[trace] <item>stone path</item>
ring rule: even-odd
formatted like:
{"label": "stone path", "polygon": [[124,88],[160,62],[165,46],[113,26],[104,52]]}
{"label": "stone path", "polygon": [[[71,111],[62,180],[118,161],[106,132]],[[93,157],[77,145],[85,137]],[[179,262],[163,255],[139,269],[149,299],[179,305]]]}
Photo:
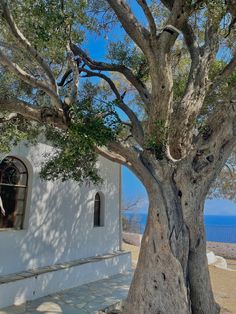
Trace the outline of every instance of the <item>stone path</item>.
{"label": "stone path", "polygon": [[107,279],[101,280],[57,293],[32,301],[26,302],[25,304],[18,306],[11,306],[0,310],[0,314],[57,314],[61,313],[66,314],[97,314],[100,310],[104,310],[112,307],[118,304],[126,298],[132,277],[132,273],[130,271],[129,273],[119,274],[111,277]]}

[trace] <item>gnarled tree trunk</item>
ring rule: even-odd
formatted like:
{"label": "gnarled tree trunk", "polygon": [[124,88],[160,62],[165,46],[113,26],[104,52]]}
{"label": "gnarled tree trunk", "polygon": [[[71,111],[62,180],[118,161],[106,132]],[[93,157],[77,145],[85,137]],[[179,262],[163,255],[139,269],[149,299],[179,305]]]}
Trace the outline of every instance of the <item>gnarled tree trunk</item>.
{"label": "gnarled tree trunk", "polygon": [[[186,169],[187,163],[179,169],[173,169],[167,162],[163,167],[165,175],[161,178],[156,178],[156,183],[150,186],[146,186],[149,198],[149,206],[148,219],[142,242],[139,259],[132,283],[127,301],[124,310],[124,314],[134,314],[159,313],[167,314],[208,313],[215,314],[219,313],[219,307],[216,303],[213,296],[209,274],[206,253],[206,245],[204,228],[203,211],[204,198],[206,194],[206,185],[202,185],[200,181],[191,180],[192,169]],[[155,178],[155,172],[151,174]]]}

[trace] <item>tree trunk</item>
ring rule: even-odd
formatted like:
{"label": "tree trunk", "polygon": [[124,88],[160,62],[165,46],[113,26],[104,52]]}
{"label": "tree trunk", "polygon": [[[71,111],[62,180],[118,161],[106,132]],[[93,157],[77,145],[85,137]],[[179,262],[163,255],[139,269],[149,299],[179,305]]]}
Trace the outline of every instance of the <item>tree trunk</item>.
{"label": "tree trunk", "polygon": [[194,235],[190,233],[191,244],[190,247],[188,265],[189,282],[190,286],[190,293],[192,313],[196,314],[213,313],[220,313],[220,308],[214,299],[210,278],[206,253],[206,243],[204,222],[203,215],[203,208],[204,204],[202,201],[202,207],[200,204],[200,215],[197,217],[195,217],[197,221],[195,230],[197,230]]}
{"label": "tree trunk", "polygon": [[190,251],[189,258],[189,273],[190,293],[192,313],[196,314],[213,313],[211,314],[220,313],[219,305],[215,302],[213,294],[209,275],[207,259],[206,254],[206,243],[204,237],[199,245],[194,251]]}
{"label": "tree trunk", "polygon": [[[219,313],[219,306],[215,303],[212,291],[208,269],[206,253],[206,244],[204,230],[203,214],[198,217],[199,213],[199,208],[189,207],[189,213],[190,220],[185,216],[186,208],[183,210],[183,199],[188,197],[188,202],[184,204],[203,204],[202,200],[197,200],[199,194],[191,193],[191,185],[189,184],[180,190],[172,176],[157,183],[156,187],[152,186],[150,190],[147,189],[149,198],[149,209],[147,225],[143,236],[139,258],[137,266],[123,313],[128,314],[188,314],[192,313],[197,314],[203,313],[210,314],[215,314]],[[189,199],[190,194],[192,198],[191,203]],[[188,195],[185,198],[183,194]],[[196,222],[197,226],[192,224]]]}

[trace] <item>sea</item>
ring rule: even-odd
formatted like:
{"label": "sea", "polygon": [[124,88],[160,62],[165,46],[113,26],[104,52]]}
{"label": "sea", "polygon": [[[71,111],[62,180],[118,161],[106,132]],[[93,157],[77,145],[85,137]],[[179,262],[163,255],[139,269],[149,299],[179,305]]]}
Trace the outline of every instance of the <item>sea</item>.
{"label": "sea", "polygon": [[[230,215],[226,216],[214,215],[205,215],[204,218],[205,223],[206,237],[207,241],[217,242],[232,243],[236,243],[236,216],[232,216]],[[143,233],[145,228],[147,217],[147,213],[142,212],[128,211],[124,211],[123,214],[129,222],[133,222],[133,231],[139,233]]]}

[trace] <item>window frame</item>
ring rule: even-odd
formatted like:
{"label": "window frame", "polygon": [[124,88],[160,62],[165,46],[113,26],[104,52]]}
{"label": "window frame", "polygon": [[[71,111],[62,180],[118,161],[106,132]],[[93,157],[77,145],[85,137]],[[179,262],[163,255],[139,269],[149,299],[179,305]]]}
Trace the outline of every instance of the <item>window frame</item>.
{"label": "window frame", "polygon": [[[30,176],[29,174],[29,170],[25,162],[20,158],[16,156],[8,155],[10,156],[6,156],[1,160],[0,165],[6,160],[9,159],[12,164],[16,168],[20,175],[24,175],[26,176],[25,180],[26,182],[25,184],[1,183],[2,179],[2,174],[1,172],[0,182],[0,186],[5,186],[14,187],[18,190],[15,192],[16,198],[19,192],[19,189],[23,188],[24,190],[24,194],[23,199],[17,200],[16,201],[15,208],[13,212],[11,213],[16,216],[17,216],[16,211],[17,213],[17,202],[22,201],[23,201],[23,207],[22,214],[20,214],[21,218],[20,222],[20,226],[19,228],[12,226],[14,227],[0,227],[0,232],[7,231],[21,231],[25,229],[25,225],[26,213],[28,205],[29,187],[29,181]],[[18,162],[23,169],[22,173],[19,170],[20,167],[16,167],[18,166],[13,162]],[[14,221],[15,222],[16,221],[16,217],[15,216]],[[11,168],[11,163],[10,166]]]}
{"label": "window frame", "polygon": [[[93,227],[95,228],[99,228],[104,227],[105,216],[104,203],[104,197],[102,193],[100,192],[96,192],[94,197],[93,206]],[[99,216],[95,221],[96,207],[96,203],[99,202]],[[99,197],[99,201],[98,198],[96,201],[96,197]],[[96,223],[96,221],[97,219],[98,223]]]}

